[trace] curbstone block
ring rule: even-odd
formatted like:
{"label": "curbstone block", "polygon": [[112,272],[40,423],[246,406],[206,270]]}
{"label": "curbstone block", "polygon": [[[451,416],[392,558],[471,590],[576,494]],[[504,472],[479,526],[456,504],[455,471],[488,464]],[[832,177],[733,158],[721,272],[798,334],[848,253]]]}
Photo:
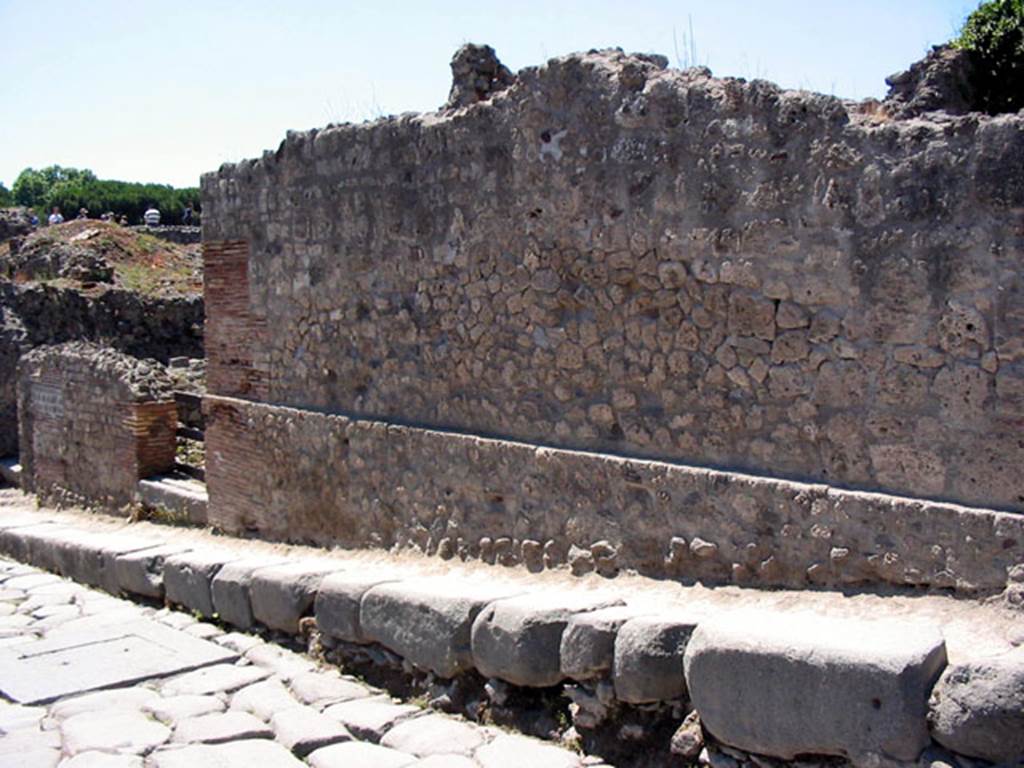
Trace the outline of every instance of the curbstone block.
{"label": "curbstone block", "polygon": [[706,730],[723,743],[750,752],[787,759],[803,754],[839,755],[858,763],[874,763],[886,759],[913,761],[930,741],[926,720],[928,695],[946,663],[945,641],[933,627],[900,622],[841,619],[806,613],[771,613],[755,610],[738,610],[698,625],[685,652],[685,674],[688,691]]}
{"label": "curbstone block", "polygon": [[686,646],[698,623],[693,617],[666,615],[638,617],[625,622],[619,630],[614,642],[613,682],[617,699],[628,703],[638,704],[672,700],[686,693],[686,683],[683,672],[683,659]]}
{"label": "curbstone block", "polygon": [[626,621],[640,615],[638,610],[627,605],[574,615],[570,619],[562,636],[560,650],[560,667],[564,677],[582,681],[602,676],[611,671],[614,658],[615,636]]}
{"label": "curbstone block", "polygon": [[314,603],[315,596],[320,583],[327,574],[341,570],[343,564],[332,561],[310,560],[262,568],[251,574],[249,586],[249,599],[254,619],[272,629],[293,633],[297,633],[299,620],[305,616]]}
{"label": "curbstone block", "polygon": [[227,563],[215,574],[211,581],[211,598],[214,610],[222,621],[243,630],[251,629],[255,622],[252,612],[249,589],[252,573],[263,568],[287,564],[289,561],[283,559],[255,560],[247,559]]}
{"label": "curbstone block", "polygon": [[389,575],[383,571],[379,573],[368,572],[341,572],[328,575],[322,581],[315,600],[315,615],[318,628],[328,636],[349,642],[363,644],[370,642],[363,633],[360,621],[360,610],[363,597],[368,590],[376,586],[398,580],[393,572]]}
{"label": "curbstone block", "polygon": [[360,612],[361,631],[367,640],[380,643],[419,668],[431,671],[441,677],[450,678],[473,667],[471,644],[471,628],[479,613],[493,600],[521,592],[521,587],[474,582],[444,577],[436,577],[378,585],[368,590],[363,596]]}
{"label": "curbstone block", "polygon": [[119,590],[156,599],[162,599],[164,595],[163,576],[163,568],[166,558],[188,551],[188,547],[171,545],[167,545],[119,555],[114,558],[114,570]]}
{"label": "curbstone block", "polygon": [[164,562],[163,574],[165,594],[167,601],[192,609],[207,617],[212,616],[216,613],[212,598],[211,583],[216,574],[224,565],[237,557],[225,550],[193,550],[169,557]]}
{"label": "curbstone block", "polygon": [[474,621],[472,629],[472,655],[477,669],[486,677],[495,677],[517,685],[532,687],[545,687],[557,684],[563,679],[560,662],[562,634],[573,615],[624,604],[621,600],[597,593],[563,592],[530,594],[501,600],[488,605]]}
{"label": "curbstone block", "polygon": [[947,668],[932,692],[929,716],[933,736],[938,743],[959,754],[1008,765],[1024,762],[1024,647],[998,657],[958,664]]}

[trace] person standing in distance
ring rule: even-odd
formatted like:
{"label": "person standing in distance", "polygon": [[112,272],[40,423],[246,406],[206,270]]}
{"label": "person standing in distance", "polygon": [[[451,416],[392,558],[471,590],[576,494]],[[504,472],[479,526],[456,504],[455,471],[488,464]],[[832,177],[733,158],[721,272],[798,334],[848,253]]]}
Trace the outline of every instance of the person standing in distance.
{"label": "person standing in distance", "polygon": [[59,207],[54,206],[48,218],[48,224],[53,225],[60,224],[64,222],[64,218],[61,213]]}
{"label": "person standing in distance", "polygon": [[160,211],[156,207],[155,205],[151,205],[144,213],[143,219],[146,226],[153,227],[159,226],[161,217]]}

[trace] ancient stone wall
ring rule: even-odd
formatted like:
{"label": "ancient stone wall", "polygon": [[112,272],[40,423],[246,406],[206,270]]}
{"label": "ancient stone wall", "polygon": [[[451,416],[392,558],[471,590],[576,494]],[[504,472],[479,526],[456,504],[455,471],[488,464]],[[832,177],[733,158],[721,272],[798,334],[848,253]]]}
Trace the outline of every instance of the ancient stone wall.
{"label": "ancient stone wall", "polygon": [[225,384],[214,391],[288,405],[562,446],[658,458],[1012,510],[1024,510],[1024,442],[1024,278],[1021,273],[1024,196],[1024,119],[936,113],[926,119],[893,120],[831,97],[781,90],[767,82],[711,78],[705,70],[671,71],[654,58],[602,52],[563,58],[520,72],[514,84],[469,107],[289,135],[277,151],[207,175],[202,182],[208,269],[218,269],[231,242],[250,251],[245,269],[209,301],[208,317],[232,314],[210,338],[210,366]]}
{"label": "ancient stone wall", "polygon": [[427,553],[543,569],[570,564],[576,573],[597,570],[609,576],[627,567],[648,575],[767,586],[882,584],[950,589],[965,593],[999,592],[1006,585],[1008,569],[1024,559],[1024,516],[759,477],[403,426],[208,395],[206,445],[211,522],[233,534],[252,533],[290,541],[356,547],[415,547]]}
{"label": "ancient stone wall", "polygon": [[149,297],[123,290],[111,290],[94,297],[75,290],[37,284],[22,285],[0,280],[0,457],[18,453],[16,369],[19,356],[38,346],[81,340],[99,343],[140,358],[153,358],[165,363],[172,357],[203,357],[203,301],[201,296]]}
{"label": "ancient stone wall", "polygon": [[62,345],[38,348],[23,356],[19,364],[18,395],[21,460],[25,487],[43,495],[68,493],[88,501],[119,506],[134,499],[138,479],[170,470],[175,460],[177,409],[171,394],[171,381],[161,366],[88,343],[70,343]]}
{"label": "ancient stone wall", "polygon": [[663,60],[612,51],[570,56],[471,88],[458,86],[442,112],[290,134],[277,151],[204,176],[210,519],[226,529],[357,546],[414,544],[433,552],[543,565],[545,546],[553,563],[765,584],[879,582],[984,591],[1001,585],[1024,540],[1015,529],[1024,507],[1024,283],[1024,119],[930,112],[903,121],[878,106],[664,67]]}

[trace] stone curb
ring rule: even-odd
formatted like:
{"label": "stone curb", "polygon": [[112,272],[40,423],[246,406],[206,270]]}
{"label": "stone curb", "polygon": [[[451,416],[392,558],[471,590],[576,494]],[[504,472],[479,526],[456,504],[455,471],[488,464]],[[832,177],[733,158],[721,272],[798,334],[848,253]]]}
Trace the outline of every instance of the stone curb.
{"label": "stone curb", "polygon": [[[442,577],[410,579],[410,574],[380,566],[364,570],[324,558],[252,560],[227,547],[168,544],[123,532],[101,534],[50,521],[20,517],[0,521],[0,553],[104,589],[173,602],[205,616],[219,612],[221,620],[247,630],[255,623],[295,635],[311,619],[328,638],[358,644],[379,643],[412,667],[447,678],[475,669],[486,677],[525,687],[548,687],[586,678],[612,680],[620,704],[645,704],[692,700],[707,731],[722,743],[746,751],[788,759],[800,754],[840,755],[859,765],[882,759],[910,761],[931,743],[933,732],[949,745],[942,713],[930,712],[943,697],[933,691],[946,664],[945,643],[937,630],[904,622],[871,622],[734,610],[699,621],[678,613],[642,611],[585,591],[533,591],[527,586]],[[981,713],[961,727],[958,744],[987,744],[1007,727],[1004,720]],[[1024,710],[1024,656],[994,668],[1005,670],[1006,686],[1020,699],[1009,706]]]}

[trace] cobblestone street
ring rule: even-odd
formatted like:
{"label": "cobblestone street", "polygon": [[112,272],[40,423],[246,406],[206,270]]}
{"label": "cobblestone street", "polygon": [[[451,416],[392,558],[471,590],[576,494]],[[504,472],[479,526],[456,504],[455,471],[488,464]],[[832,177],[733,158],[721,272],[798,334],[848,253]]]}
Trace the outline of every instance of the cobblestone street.
{"label": "cobblestone street", "polygon": [[282,768],[307,764],[321,768],[396,768],[403,766],[478,768],[565,768],[597,763],[562,748],[395,701],[383,692],[252,635],[229,632],[180,612],[143,606],[98,592],[45,572],[7,560],[0,560],[0,688],[10,700],[0,700],[0,768],[127,768],[145,766],[155,768]]}

